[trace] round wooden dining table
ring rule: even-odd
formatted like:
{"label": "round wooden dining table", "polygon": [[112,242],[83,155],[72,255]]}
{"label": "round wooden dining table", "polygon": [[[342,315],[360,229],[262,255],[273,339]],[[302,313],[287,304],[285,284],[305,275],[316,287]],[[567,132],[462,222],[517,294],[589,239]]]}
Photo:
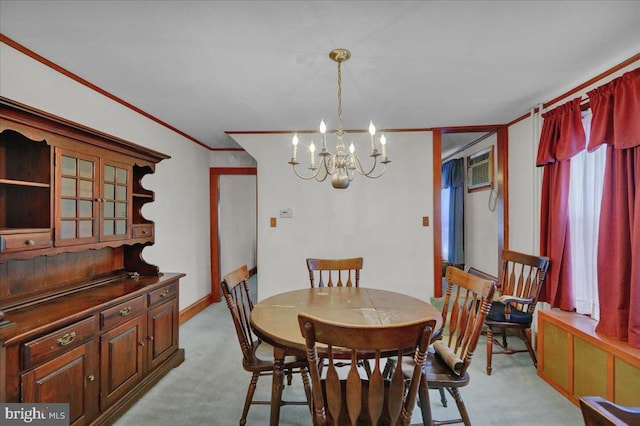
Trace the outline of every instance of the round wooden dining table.
{"label": "round wooden dining table", "polygon": [[274,370],[272,388],[270,425],[275,426],[279,421],[280,402],[283,388],[283,369],[284,357],[288,355],[305,356],[305,342],[298,325],[297,314],[304,312],[326,320],[353,325],[395,325],[422,319],[434,318],[437,322],[434,335],[438,335],[442,324],[442,318],[439,311],[429,303],[411,296],[391,291],[359,287],[322,287],[290,291],[267,298],[254,306],[251,315],[251,325],[256,335],[264,341],[274,346]]}

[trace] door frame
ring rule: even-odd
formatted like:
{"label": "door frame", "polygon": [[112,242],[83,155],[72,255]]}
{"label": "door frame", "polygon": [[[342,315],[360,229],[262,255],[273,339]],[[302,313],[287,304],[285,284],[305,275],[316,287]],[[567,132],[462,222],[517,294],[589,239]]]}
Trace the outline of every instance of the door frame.
{"label": "door frame", "polygon": [[211,283],[210,302],[218,302],[221,300],[220,293],[220,253],[219,210],[219,177],[222,175],[257,175],[257,168],[253,167],[212,167],[210,170],[210,246]]}
{"label": "door frame", "polygon": [[508,249],[509,245],[508,174],[508,125],[487,125],[483,126],[464,126],[449,128],[439,128],[433,130],[433,144],[432,148],[433,158],[433,201],[434,247],[433,251],[434,257],[434,297],[442,297],[442,285],[437,285],[442,279],[442,246],[441,195],[441,169],[442,163],[441,158],[442,134],[446,133],[469,132],[486,132],[495,131],[497,135],[497,186],[498,198],[497,202],[498,222],[498,271],[500,271],[500,264],[501,254],[504,249]]}

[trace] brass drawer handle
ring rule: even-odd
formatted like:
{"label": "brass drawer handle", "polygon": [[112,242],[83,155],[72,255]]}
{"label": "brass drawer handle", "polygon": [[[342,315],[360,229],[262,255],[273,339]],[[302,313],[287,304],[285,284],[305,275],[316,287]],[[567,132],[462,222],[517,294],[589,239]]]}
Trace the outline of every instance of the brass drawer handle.
{"label": "brass drawer handle", "polygon": [[57,339],[57,343],[61,346],[66,346],[73,342],[76,336],[76,332],[70,332],[72,333],[67,333],[62,336],[61,338]]}
{"label": "brass drawer handle", "polygon": [[119,311],[119,315],[124,317],[130,314],[132,310],[131,307],[127,307]]}
{"label": "brass drawer handle", "polygon": [[163,298],[169,295],[169,289],[165,289],[162,293],[161,291],[160,297]]}
{"label": "brass drawer handle", "polygon": [[35,241],[31,239],[30,239],[26,241],[25,240],[25,244],[28,246],[33,246],[35,245]]}

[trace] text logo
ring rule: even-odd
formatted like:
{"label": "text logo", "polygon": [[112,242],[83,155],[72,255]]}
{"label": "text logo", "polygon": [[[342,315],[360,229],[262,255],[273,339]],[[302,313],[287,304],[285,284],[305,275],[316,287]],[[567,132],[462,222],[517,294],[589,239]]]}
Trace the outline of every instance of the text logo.
{"label": "text logo", "polygon": [[69,426],[69,403],[0,403],[0,426],[28,425],[43,426]]}

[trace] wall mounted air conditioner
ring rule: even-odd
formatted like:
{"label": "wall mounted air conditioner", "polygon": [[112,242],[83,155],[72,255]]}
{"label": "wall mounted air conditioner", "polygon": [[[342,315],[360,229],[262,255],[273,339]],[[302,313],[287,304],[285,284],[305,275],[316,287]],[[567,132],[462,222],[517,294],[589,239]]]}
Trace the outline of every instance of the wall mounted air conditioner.
{"label": "wall mounted air conditioner", "polygon": [[468,190],[486,187],[490,188],[493,187],[493,172],[492,149],[467,157],[467,188]]}

